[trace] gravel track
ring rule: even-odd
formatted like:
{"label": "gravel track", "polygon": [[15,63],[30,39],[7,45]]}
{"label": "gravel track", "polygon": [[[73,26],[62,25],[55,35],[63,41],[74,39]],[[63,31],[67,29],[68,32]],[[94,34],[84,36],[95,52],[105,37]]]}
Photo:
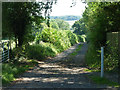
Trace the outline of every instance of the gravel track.
{"label": "gravel track", "polygon": [[[10,89],[19,88],[53,88],[110,88],[109,86],[105,85],[98,85],[92,82],[88,77],[90,75],[94,73],[85,71],[86,67],[84,65],[85,62],[84,61],[85,54],[87,51],[87,44],[85,43],[83,43],[83,47],[81,49],[76,56],[70,56],[70,53],[74,52],[74,51],[78,46],[80,44],[82,44],[82,43],[80,43],[73,46],[67,50],[58,55],[54,58],[45,61],[41,61],[37,62],[40,63],[32,69],[30,70],[29,70],[22,75],[18,78],[17,77],[16,81],[12,82],[12,84],[8,87],[6,87]],[[68,62],[65,61],[68,60]],[[70,62],[69,60],[70,58]]]}

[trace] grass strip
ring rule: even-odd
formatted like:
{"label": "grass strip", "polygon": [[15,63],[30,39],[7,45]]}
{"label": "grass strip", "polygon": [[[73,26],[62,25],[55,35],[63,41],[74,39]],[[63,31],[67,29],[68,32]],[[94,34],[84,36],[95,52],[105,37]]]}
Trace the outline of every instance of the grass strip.
{"label": "grass strip", "polygon": [[91,72],[100,72],[100,70],[96,69],[84,69],[84,71]]}
{"label": "grass strip", "polygon": [[97,84],[106,84],[107,85],[116,87],[120,87],[120,84],[119,84],[116,82],[111,81],[108,79],[104,77],[102,78],[98,76],[92,75],[94,76],[88,76],[91,80]]}
{"label": "grass strip", "polygon": [[70,54],[70,55],[74,56],[78,54],[78,50],[79,52],[80,50],[81,49],[83,45],[81,43],[74,52]]}

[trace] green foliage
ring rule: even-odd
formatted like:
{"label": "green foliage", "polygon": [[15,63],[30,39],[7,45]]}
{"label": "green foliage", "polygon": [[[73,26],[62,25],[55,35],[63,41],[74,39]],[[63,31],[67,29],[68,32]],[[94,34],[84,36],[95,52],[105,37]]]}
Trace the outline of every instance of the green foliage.
{"label": "green foliage", "polygon": [[84,71],[91,72],[100,72],[100,70],[89,69],[85,69]]}
{"label": "green foliage", "polygon": [[96,50],[94,45],[89,44],[87,53],[86,54],[85,59],[86,63],[90,68],[98,70],[100,69],[100,61],[101,63],[100,57],[100,53],[97,51]]}
{"label": "green foliage", "polygon": [[28,57],[31,58],[37,59],[40,60],[42,59],[50,56],[51,57],[55,56],[56,54],[61,52],[69,48],[70,46],[75,44],[78,43],[78,39],[77,35],[73,33],[69,30],[58,30],[50,28],[45,28],[47,29],[42,30],[41,35],[40,33],[38,38],[37,36],[37,41],[40,41],[39,44],[35,45],[31,45],[26,47],[26,52]]}
{"label": "green foliage", "polygon": [[13,64],[14,63],[3,63],[2,66],[2,84],[5,85],[9,83],[14,80],[16,79],[14,78],[18,77],[16,76],[24,72],[30,68],[30,67],[34,67],[32,66],[38,63],[37,62],[33,60],[29,60],[25,61],[25,64],[24,64],[20,62],[17,62]]}
{"label": "green foliage", "polygon": [[[53,2],[57,2],[55,1],[51,0],[48,2],[49,1],[43,2],[11,2],[5,3],[3,2],[2,18],[3,24],[2,23],[3,31],[3,37],[9,37],[7,38],[11,39],[15,38],[16,46],[16,47],[19,46],[21,47],[23,44],[34,40],[34,35],[33,37],[32,32],[33,22],[37,24],[40,24],[44,19],[41,12],[44,10],[45,11],[45,15],[48,14],[48,11],[51,10]],[[17,42],[18,40],[18,44]]]}
{"label": "green foliage", "polygon": [[46,23],[40,23],[40,25],[36,25],[35,23],[34,27],[35,27],[33,31],[34,32],[35,40],[33,40],[37,43],[35,44],[39,44],[39,43],[41,39],[41,34],[42,30],[49,28],[48,27]]}
{"label": "green foliage", "polygon": [[[59,48],[58,52],[60,52],[66,49],[71,46],[71,44],[68,34],[66,33],[70,31],[68,31],[64,30],[66,31],[61,30],[57,31],[56,29],[44,29],[42,32],[41,37],[43,38],[41,40],[44,42],[48,42],[53,44],[54,45],[58,48]],[[76,39],[74,39],[73,42],[75,45],[76,41],[75,43]],[[71,34],[73,34],[72,32]]]}
{"label": "green foliage", "polygon": [[70,40],[71,45],[75,45],[73,44],[78,43],[79,40],[77,35],[72,32],[69,30],[67,32],[69,40]]}
{"label": "green foliage", "polygon": [[74,52],[69,55],[73,55],[74,56],[78,54],[78,50],[79,52],[80,50],[83,45],[81,43]]}
{"label": "green foliage", "polygon": [[48,43],[46,43],[42,44],[32,45],[26,47],[26,54],[30,59],[34,59],[41,60],[49,56],[53,57],[54,56],[55,56],[57,52],[52,44]]}
{"label": "green foliage", "polygon": [[[31,18],[30,13],[34,11],[34,12],[36,11],[32,10],[32,6],[37,6],[33,3],[29,3],[21,2],[16,3],[14,2],[11,2],[7,3],[3,3],[3,14],[6,14],[5,16],[3,15],[3,34],[4,32],[7,28],[7,33],[10,37],[9,33],[10,31],[14,38],[17,39],[18,39],[18,46],[22,46],[22,45],[24,41],[25,39],[26,41],[25,35],[27,35],[27,38],[29,34],[30,36],[30,29],[31,25],[30,27],[32,21]],[[28,29],[29,26],[29,31]],[[6,21],[7,19],[7,23]]]}
{"label": "green foliage", "polygon": [[59,27],[56,21],[55,20],[51,20],[50,23],[50,27],[55,29],[59,30]]}
{"label": "green foliage", "polygon": [[91,80],[92,78],[92,81],[98,84],[105,84],[110,86],[119,87],[120,87],[120,85],[116,82],[111,81],[106,78],[102,77],[104,78],[102,78],[98,76],[90,76],[89,76]]}
{"label": "green foliage", "polygon": [[86,35],[77,35],[78,37],[79,42],[86,42]]}
{"label": "green foliage", "polygon": [[[99,59],[97,58],[100,58],[100,53],[98,53],[99,50],[101,46],[106,46],[106,42],[107,42],[106,38],[107,32],[112,32],[119,31],[120,25],[117,23],[120,21],[120,17],[117,16],[120,14],[120,9],[119,11],[120,6],[120,2],[117,3],[113,2],[114,3],[108,2],[90,2],[86,4],[88,4],[88,8],[87,6],[86,9],[83,14],[83,19],[85,23],[85,25],[87,29],[87,38],[89,42],[89,46],[87,56],[86,54],[87,64],[90,65],[91,63],[91,67],[93,64],[94,66],[99,67]],[[108,59],[106,63],[110,62],[108,61]],[[109,66],[108,68],[110,68]],[[114,7],[116,8],[113,8]],[[98,63],[98,66],[97,65]]]}
{"label": "green foliage", "polygon": [[83,20],[83,19],[82,17],[79,21],[75,21],[75,22],[72,26],[73,30],[74,28],[74,33],[76,33],[78,35],[82,35],[86,33],[86,29],[85,24]]}
{"label": "green foliage", "polygon": [[113,71],[120,70],[118,69],[119,61],[119,54],[118,49],[119,51],[118,46],[119,48],[118,43],[118,33],[107,33],[107,43],[105,49],[105,61],[104,62],[105,66],[105,70]]}
{"label": "green foliage", "polygon": [[70,30],[70,27],[69,23],[64,21],[65,20],[57,19],[53,19],[51,21],[50,20],[51,28],[53,28],[61,30]]}

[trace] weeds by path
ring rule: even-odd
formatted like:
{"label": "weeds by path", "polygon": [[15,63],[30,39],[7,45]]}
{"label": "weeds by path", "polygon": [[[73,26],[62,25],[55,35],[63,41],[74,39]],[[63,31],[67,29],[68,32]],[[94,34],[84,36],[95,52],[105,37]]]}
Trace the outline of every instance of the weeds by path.
{"label": "weeds by path", "polygon": [[37,63],[37,61],[33,60],[26,60],[19,62],[20,61],[15,62],[11,62],[5,63],[2,64],[2,85],[5,86],[8,84],[10,84],[12,80],[13,81],[16,80],[17,77],[23,73],[31,68],[33,68]]}

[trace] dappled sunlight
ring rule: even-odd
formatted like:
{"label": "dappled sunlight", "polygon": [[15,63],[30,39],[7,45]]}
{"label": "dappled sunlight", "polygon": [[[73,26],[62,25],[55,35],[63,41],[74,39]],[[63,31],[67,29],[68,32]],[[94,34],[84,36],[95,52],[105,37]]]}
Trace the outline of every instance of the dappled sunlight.
{"label": "dappled sunlight", "polygon": [[43,64],[45,62],[39,61],[38,60],[38,64]]}
{"label": "dappled sunlight", "polygon": [[33,72],[40,74],[77,74],[84,73],[88,73],[88,72],[83,70],[87,69],[82,67],[77,67],[69,68],[61,66],[56,64],[50,63],[46,64],[41,64],[40,66],[36,67],[35,67]]}
{"label": "dappled sunlight", "polygon": [[[35,82],[44,82],[42,83],[47,82],[65,82],[63,81],[68,79],[69,78],[56,77],[57,78],[53,77],[49,78],[37,77],[28,77],[30,78],[24,77],[25,78],[21,78],[21,80],[25,82],[17,82],[20,83],[24,83],[28,82],[26,83]],[[19,80],[20,80],[20,79],[16,79]]]}
{"label": "dappled sunlight", "polygon": [[[22,83],[22,86],[26,85],[32,85],[32,82],[34,86],[33,87],[37,84],[40,84],[47,85],[49,82],[50,84],[51,85],[55,84],[58,85],[53,87],[64,87],[64,85],[84,85],[87,78],[82,76],[86,75],[85,74],[87,75],[91,73],[92,72],[88,72],[84,70],[87,68],[83,67],[73,67],[71,68],[67,67],[63,67],[63,66],[59,64],[59,65],[55,63],[51,63],[39,62],[40,63],[36,66],[35,66],[33,70],[30,70],[25,73],[24,73],[22,77],[17,79],[16,81],[16,85],[19,87]],[[89,86],[90,82],[90,81],[87,82],[88,84]],[[27,86],[29,87],[31,86]],[[39,87],[41,87],[40,85]]]}
{"label": "dappled sunlight", "polygon": [[[11,87],[15,88],[17,87],[38,88],[67,88],[65,87],[70,88],[75,88],[73,87],[80,88],[78,87],[82,88],[86,88],[84,87],[90,88],[94,86],[94,87],[105,87],[107,86],[102,86],[98,85],[98,86],[96,84],[92,83],[90,79],[89,80],[88,76],[94,73],[92,72],[86,71],[87,68],[83,66],[81,66],[79,65],[84,63],[82,63],[77,61],[82,59],[81,58],[79,55],[77,58],[75,57],[77,59],[71,59],[75,61],[76,62],[70,62],[68,59],[68,62],[64,63],[64,62],[67,59],[62,59],[58,56],[52,60],[40,61],[38,61],[38,65],[34,67],[35,68],[29,70],[21,76],[21,77],[16,80],[16,84]],[[62,57],[65,55],[63,53],[59,55]],[[62,64],[61,61],[63,61],[63,62]],[[70,51],[66,52],[69,53],[69,52]]]}
{"label": "dappled sunlight", "polygon": [[53,68],[62,67],[57,65],[55,65],[46,64],[39,66],[42,67],[46,68],[47,66],[47,68],[52,67]]}
{"label": "dappled sunlight", "polygon": [[63,77],[59,78],[58,77],[54,78],[46,78],[42,79],[42,82],[54,82],[52,83],[57,82],[65,82],[63,81],[69,79],[67,78],[61,78]]}

